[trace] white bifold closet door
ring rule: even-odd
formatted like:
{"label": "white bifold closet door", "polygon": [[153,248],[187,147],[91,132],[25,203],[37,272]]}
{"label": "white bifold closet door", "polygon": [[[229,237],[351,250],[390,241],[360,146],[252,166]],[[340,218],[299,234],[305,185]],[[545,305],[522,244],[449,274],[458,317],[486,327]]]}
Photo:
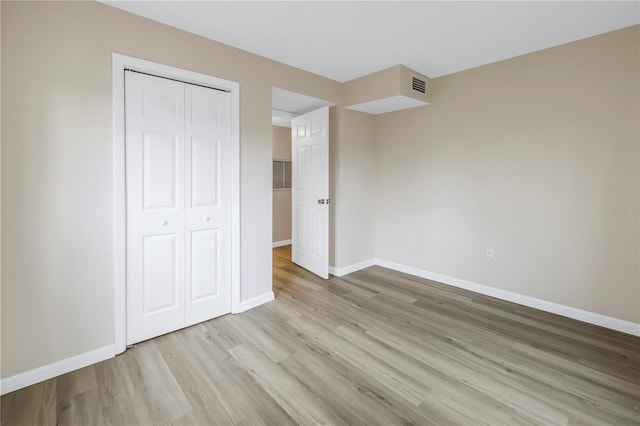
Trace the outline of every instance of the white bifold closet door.
{"label": "white bifold closet door", "polygon": [[231,93],[163,78],[127,71],[125,75],[127,245],[127,344],[131,344],[222,315],[231,311]]}

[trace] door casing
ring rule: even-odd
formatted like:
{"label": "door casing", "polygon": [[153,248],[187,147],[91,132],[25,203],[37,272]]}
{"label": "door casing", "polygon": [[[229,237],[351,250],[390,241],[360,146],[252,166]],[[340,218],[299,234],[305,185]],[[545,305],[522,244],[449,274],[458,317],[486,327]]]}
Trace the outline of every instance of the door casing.
{"label": "door casing", "polygon": [[232,151],[231,186],[231,313],[240,313],[240,173],[239,112],[239,83],[115,53],[112,56],[113,143],[114,225],[114,282],[115,354],[126,351],[126,219],[125,140],[124,69],[131,69],[156,75],[230,91],[232,97],[231,104],[231,119],[232,123],[231,136]]}

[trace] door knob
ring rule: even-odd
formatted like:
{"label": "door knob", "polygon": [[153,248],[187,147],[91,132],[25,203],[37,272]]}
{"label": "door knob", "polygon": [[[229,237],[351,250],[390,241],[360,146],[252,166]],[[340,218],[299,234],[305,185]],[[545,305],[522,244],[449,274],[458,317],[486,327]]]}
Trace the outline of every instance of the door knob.
{"label": "door knob", "polygon": [[211,220],[209,216],[205,216],[204,219],[205,222],[209,222]]}
{"label": "door knob", "polygon": [[168,225],[168,221],[166,220],[164,220],[159,223],[164,226]]}

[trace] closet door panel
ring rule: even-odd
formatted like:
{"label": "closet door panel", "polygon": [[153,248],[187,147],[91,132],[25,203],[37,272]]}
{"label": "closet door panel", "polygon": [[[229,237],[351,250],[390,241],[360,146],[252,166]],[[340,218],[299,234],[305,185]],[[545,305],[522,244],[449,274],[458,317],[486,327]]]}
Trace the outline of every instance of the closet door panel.
{"label": "closet door panel", "polygon": [[187,269],[185,280],[186,290],[186,324],[190,325],[216,317],[230,312],[231,306],[231,135],[231,97],[229,93],[187,84],[185,88],[185,108],[186,172],[187,177],[186,185],[187,203],[185,224],[186,228],[186,264],[191,266]]}
{"label": "closet door panel", "polygon": [[184,201],[184,84],[169,80],[126,71],[126,183],[127,231],[127,345],[184,327],[184,277],[185,273]]}

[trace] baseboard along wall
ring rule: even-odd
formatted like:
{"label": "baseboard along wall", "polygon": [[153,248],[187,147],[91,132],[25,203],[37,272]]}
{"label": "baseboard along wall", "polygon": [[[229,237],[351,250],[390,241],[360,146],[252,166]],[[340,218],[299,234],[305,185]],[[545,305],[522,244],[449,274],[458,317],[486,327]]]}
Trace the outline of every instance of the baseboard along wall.
{"label": "baseboard along wall", "polygon": [[340,268],[329,267],[330,273],[339,277],[375,265],[422,278],[503,300],[555,314],[640,337],[640,324],[615,318],[600,314],[512,292],[433,272],[377,258],[360,262]]}
{"label": "baseboard along wall", "polygon": [[104,347],[100,348],[53,363],[11,376],[4,379],[0,380],[0,394],[3,395],[17,390],[58,376],[106,360],[115,356],[115,345],[109,345]]}
{"label": "baseboard along wall", "polygon": [[330,266],[329,269],[329,273],[338,277],[340,277],[365,268],[376,265],[376,259],[370,259],[365,261],[359,262],[345,267],[337,268]]}
{"label": "baseboard along wall", "polygon": [[289,240],[284,240],[278,241],[271,243],[273,244],[272,247],[274,248],[284,246],[293,244],[291,239],[287,239]]}
{"label": "baseboard along wall", "polygon": [[241,301],[240,306],[240,312],[243,312],[263,304],[271,301],[275,299],[273,291],[271,291],[264,294],[248,299],[244,301]]}

